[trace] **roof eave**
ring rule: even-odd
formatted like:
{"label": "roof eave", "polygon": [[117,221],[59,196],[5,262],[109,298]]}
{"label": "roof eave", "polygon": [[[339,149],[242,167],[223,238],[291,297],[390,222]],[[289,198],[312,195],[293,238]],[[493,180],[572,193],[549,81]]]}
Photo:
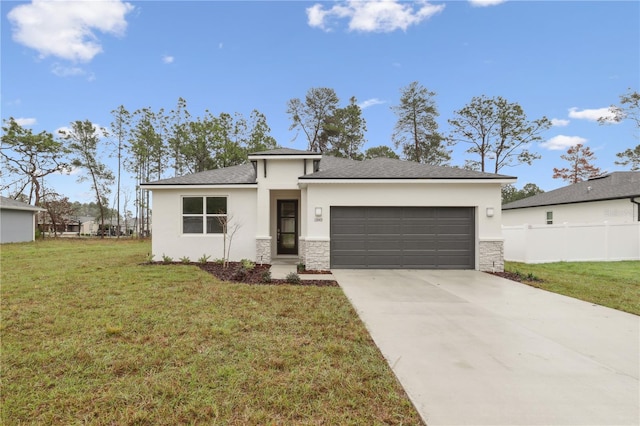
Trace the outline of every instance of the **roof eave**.
{"label": "roof eave", "polygon": [[587,200],[580,200],[564,202],[559,202],[543,203],[532,205],[512,207],[507,207],[503,206],[501,210],[516,210],[530,208],[542,207],[546,207],[560,205],[564,205],[585,203],[606,201],[617,200],[632,199],[640,197],[640,193],[636,195],[629,195],[612,197],[602,198]]}
{"label": "roof eave", "polygon": [[516,182],[516,178],[507,178],[503,177],[497,178],[328,178],[302,176],[298,178],[299,182],[304,184],[315,183],[327,184],[336,183],[402,183],[413,184],[436,183],[481,183],[504,184]]}
{"label": "roof eave", "polygon": [[166,184],[144,184],[140,185],[141,188],[150,190],[159,189],[199,189],[222,188],[234,189],[243,188],[257,188],[257,183],[203,183],[197,184],[185,183],[181,184],[171,183]]}

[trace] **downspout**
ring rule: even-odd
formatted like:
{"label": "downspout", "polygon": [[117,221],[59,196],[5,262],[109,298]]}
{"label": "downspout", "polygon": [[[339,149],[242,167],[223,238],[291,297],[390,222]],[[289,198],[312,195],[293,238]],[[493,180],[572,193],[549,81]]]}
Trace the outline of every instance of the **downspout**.
{"label": "downspout", "polygon": [[640,222],[640,201],[636,201],[636,198],[631,196],[630,201],[633,203],[637,205],[638,205],[638,214],[637,221]]}

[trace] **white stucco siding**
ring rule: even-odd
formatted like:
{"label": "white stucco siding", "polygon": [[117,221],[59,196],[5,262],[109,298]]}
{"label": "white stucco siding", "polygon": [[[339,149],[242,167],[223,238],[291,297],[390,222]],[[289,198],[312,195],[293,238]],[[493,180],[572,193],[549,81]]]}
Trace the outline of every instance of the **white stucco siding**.
{"label": "white stucco siding", "polygon": [[182,196],[227,196],[227,208],[230,230],[237,223],[238,228],[232,240],[230,250],[230,260],[255,259],[256,255],[256,219],[257,205],[256,188],[251,188],[226,188],[189,189],[185,188],[171,189],[156,189],[152,191],[153,209],[153,220],[152,253],[156,261],[162,260],[163,255],[170,256],[176,261],[185,256],[196,262],[203,255],[211,256],[210,260],[223,258],[223,234],[182,234]]}
{"label": "white stucco siding", "polygon": [[611,224],[622,223],[632,223],[637,221],[638,215],[638,205],[631,203],[629,199],[620,199],[583,203],[535,207],[519,209],[508,210],[502,211],[502,221],[505,226],[514,226],[526,224],[535,225],[546,225],[547,212],[553,212],[553,225],[559,225],[566,223],[570,224],[585,223],[602,223],[606,222]]}
{"label": "white stucco siding", "polygon": [[[306,199],[308,208],[303,213],[306,217],[306,236],[310,238],[330,239],[330,206],[391,206],[456,207],[476,207],[476,235],[478,239],[502,239],[501,222],[501,200],[500,183],[450,183],[426,182],[416,183],[399,182],[395,183],[323,184],[308,184]],[[322,221],[317,220],[314,212],[316,207],[322,207]],[[487,208],[493,208],[493,217],[487,217]]]}
{"label": "white stucco siding", "polygon": [[[265,164],[263,160],[258,160],[257,167],[257,182],[260,188],[265,190],[274,189],[282,190],[287,189],[295,190],[299,189],[297,183],[299,177],[304,175],[305,159],[266,159],[266,178],[264,171]],[[307,163],[307,173],[310,172],[309,167]]]}

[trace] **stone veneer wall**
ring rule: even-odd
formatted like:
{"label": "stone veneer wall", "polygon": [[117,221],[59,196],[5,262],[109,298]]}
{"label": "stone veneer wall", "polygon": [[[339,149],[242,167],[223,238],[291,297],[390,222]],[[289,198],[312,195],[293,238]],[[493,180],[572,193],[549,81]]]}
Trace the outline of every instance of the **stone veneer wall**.
{"label": "stone veneer wall", "polygon": [[306,239],[304,246],[304,252],[303,257],[306,269],[311,270],[330,270],[330,240],[312,240]]}
{"label": "stone veneer wall", "polygon": [[271,264],[271,237],[263,237],[261,238],[256,238],[256,263],[261,264]]}
{"label": "stone veneer wall", "polygon": [[299,262],[306,265],[306,240],[303,238],[299,238],[298,244]]}
{"label": "stone veneer wall", "polygon": [[498,272],[504,272],[504,244],[503,240],[481,240],[479,243],[479,271]]}

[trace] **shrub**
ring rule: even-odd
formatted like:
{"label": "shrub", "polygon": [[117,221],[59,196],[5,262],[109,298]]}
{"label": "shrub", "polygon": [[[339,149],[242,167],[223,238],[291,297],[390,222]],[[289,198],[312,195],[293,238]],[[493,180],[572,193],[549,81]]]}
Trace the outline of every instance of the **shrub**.
{"label": "shrub", "polygon": [[181,263],[186,264],[187,264],[191,263],[190,258],[186,256],[184,256],[180,258]]}
{"label": "shrub", "polygon": [[162,258],[162,262],[166,264],[169,263],[171,263],[173,261],[172,257],[168,256],[163,253]]}
{"label": "shrub", "polygon": [[267,270],[263,272],[261,276],[261,282],[264,283],[271,283],[272,279],[271,273],[270,270]]}
{"label": "shrub", "polygon": [[151,253],[147,253],[146,258],[146,263],[153,263],[154,259],[154,255]]}
{"label": "shrub", "polygon": [[290,272],[285,278],[286,282],[293,284],[299,284],[301,280],[298,274],[294,272]]}
{"label": "shrub", "polygon": [[198,262],[202,264],[207,263],[208,259],[212,256],[204,254],[198,259]]}
{"label": "shrub", "polygon": [[243,267],[249,271],[253,270],[254,269],[256,265],[255,262],[252,261],[248,259],[242,259],[240,262],[242,266]]}
{"label": "shrub", "polygon": [[301,262],[297,264],[297,271],[299,272],[301,272],[305,271],[306,267],[304,263]]}
{"label": "shrub", "polygon": [[232,278],[233,281],[241,282],[247,278],[248,272],[246,268],[242,265],[237,268],[237,270],[233,273]]}

